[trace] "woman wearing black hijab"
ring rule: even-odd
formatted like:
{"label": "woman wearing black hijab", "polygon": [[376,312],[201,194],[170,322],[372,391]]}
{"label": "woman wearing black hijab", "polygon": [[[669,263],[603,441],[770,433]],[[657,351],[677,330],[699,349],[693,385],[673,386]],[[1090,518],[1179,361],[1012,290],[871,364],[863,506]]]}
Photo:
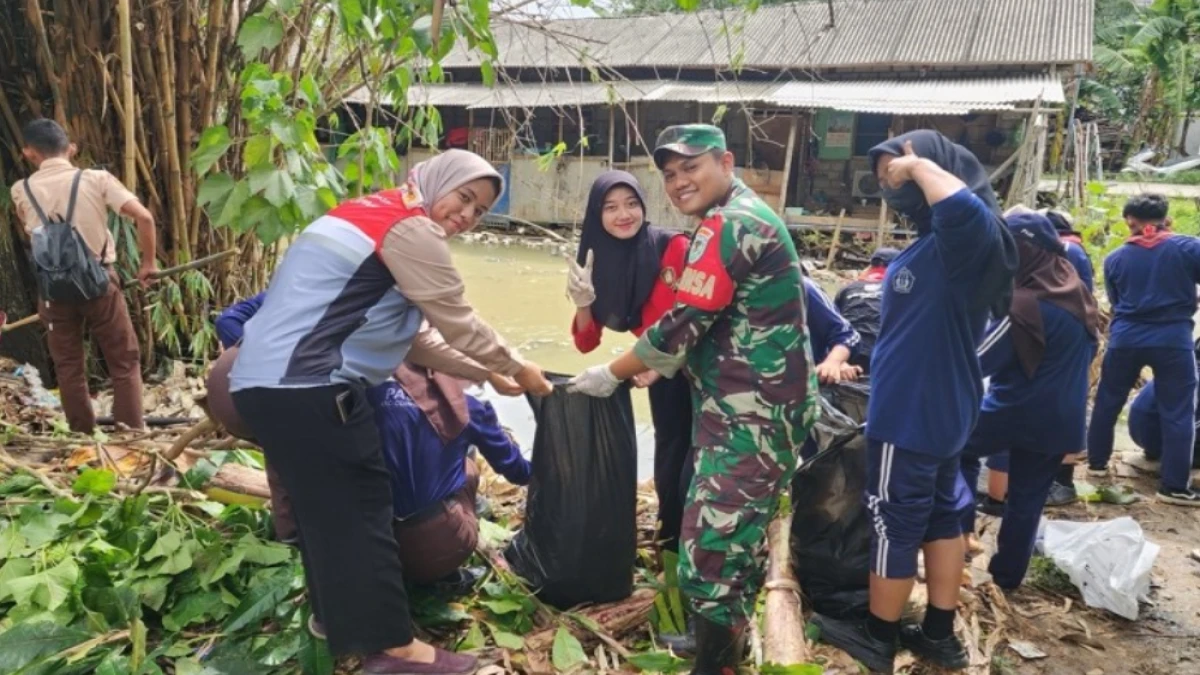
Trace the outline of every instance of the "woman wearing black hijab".
{"label": "woman wearing black hijab", "polygon": [[[655,227],[646,220],[646,195],[635,177],[625,171],[609,171],[597,177],[590,190],[577,259],[570,262],[567,294],[578,309],[571,329],[577,349],[586,354],[598,347],[604,329],[640,335],[674,305],[675,287],[684,266],[688,247],[688,236]],[[683,505],[693,474],[691,457],[692,403],[690,387],[684,377],[662,378],[652,371],[632,379],[637,386],[648,387],[655,435],[655,486],[659,501],[659,527],[657,537],[664,551],[677,551]]]}
{"label": "woman wearing black hijab", "polygon": [[[948,669],[967,666],[965,653],[953,630],[964,559],[959,500],[967,493],[960,472],[960,455],[978,415],[982,396],[982,375],[976,352],[989,316],[1006,316],[1012,296],[1012,279],[1017,266],[1016,246],[1001,220],[986,171],[971,152],[933,131],[914,131],[875,146],[869,154],[888,204],[914,223],[919,237],[890,264],[884,280],[880,332],[872,357],[872,387],[867,420],[868,458],[867,504],[873,513],[870,613],[864,622],[816,616],[822,640],[842,649],[875,671],[892,673],[898,641],[918,655]],[[923,624],[900,628],[900,616],[916,580],[918,551],[924,552],[929,603]]]}

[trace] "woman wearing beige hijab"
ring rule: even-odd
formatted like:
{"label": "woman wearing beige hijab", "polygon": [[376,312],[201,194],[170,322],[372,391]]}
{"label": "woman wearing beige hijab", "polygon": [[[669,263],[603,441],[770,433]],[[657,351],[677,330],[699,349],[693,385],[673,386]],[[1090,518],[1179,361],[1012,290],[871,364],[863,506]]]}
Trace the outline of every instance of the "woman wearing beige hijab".
{"label": "woman wearing beige hijab", "polygon": [[298,523],[310,600],[333,653],[363,655],[364,672],[378,675],[406,673],[463,674],[475,672],[475,658],[443,651],[414,638],[396,542],[392,534],[392,499],[379,436],[364,390],[385,381],[403,360],[481,382],[493,372],[511,378],[507,393],[547,394],[552,388],[537,365],[522,360],[465,302],[463,281],[454,266],[445,238],[470,230],[504,190],[502,178],[485,160],[467,151],[451,150],[415,167],[404,186],[345,202],[307,227],[290,246],[269,287],[262,308],[249,321],[229,380],[234,402],[289,492]]}

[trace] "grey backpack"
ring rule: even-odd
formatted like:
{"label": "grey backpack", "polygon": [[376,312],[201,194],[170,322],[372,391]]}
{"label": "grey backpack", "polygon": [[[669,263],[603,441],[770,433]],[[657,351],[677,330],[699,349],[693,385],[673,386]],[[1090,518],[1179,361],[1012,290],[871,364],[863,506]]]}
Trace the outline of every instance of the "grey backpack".
{"label": "grey backpack", "polygon": [[73,224],[73,218],[83,170],[79,170],[73,181],[66,215],[53,220],[48,218],[30,189],[28,178],[23,183],[25,192],[41,223],[32,233],[32,254],[34,273],[39,293],[44,300],[69,303],[77,303],[101,297],[107,292],[110,281],[108,271],[101,262],[104,252],[97,259]]}

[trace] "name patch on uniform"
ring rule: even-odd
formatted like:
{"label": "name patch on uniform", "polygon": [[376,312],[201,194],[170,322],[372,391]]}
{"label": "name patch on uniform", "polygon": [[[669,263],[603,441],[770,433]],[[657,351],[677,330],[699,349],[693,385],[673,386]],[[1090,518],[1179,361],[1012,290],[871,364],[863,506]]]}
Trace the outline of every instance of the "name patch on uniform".
{"label": "name patch on uniform", "polygon": [[661,270],[660,279],[664,285],[673,290],[677,287],[675,285],[676,279],[676,274],[674,269],[670,267],[665,267]]}
{"label": "name patch on uniform", "polygon": [[713,232],[708,226],[701,226],[696,232],[693,238],[689,251],[687,261],[688,264],[693,264],[700,260],[713,236]]}
{"label": "name patch on uniform", "polygon": [[905,266],[895,274],[892,280],[892,287],[895,292],[903,294],[907,294],[911,292],[915,283],[915,275]]}
{"label": "name patch on uniform", "polygon": [[717,277],[713,274],[690,267],[684,270],[679,283],[678,291],[704,301],[713,301]]}

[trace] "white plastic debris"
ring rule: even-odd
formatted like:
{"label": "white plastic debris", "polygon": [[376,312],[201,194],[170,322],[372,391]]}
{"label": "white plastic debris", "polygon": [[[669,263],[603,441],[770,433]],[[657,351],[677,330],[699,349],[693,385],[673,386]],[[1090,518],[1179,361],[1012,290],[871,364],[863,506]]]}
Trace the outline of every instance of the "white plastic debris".
{"label": "white plastic debris", "polygon": [[1087,606],[1107,609],[1129,620],[1137,620],[1139,611],[1139,600],[1146,599],[1150,589],[1151,569],[1160,550],[1158,545],[1147,540],[1140,525],[1130,517],[1121,517],[1113,520],[1089,523],[1050,520],[1046,522],[1042,544],[1043,550],[1080,590]]}

